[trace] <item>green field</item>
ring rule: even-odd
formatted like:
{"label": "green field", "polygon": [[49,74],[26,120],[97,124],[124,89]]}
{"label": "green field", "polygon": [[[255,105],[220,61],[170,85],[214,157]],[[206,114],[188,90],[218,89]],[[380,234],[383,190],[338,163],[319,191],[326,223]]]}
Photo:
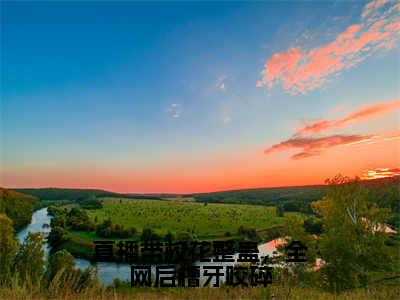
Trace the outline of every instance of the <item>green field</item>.
{"label": "green field", "polygon": [[125,227],[135,227],[140,233],[144,227],[151,228],[160,234],[164,234],[170,231],[175,234],[182,232],[188,232],[193,233],[200,238],[206,239],[224,235],[227,231],[234,235],[240,226],[252,227],[256,229],[262,229],[283,224],[285,218],[276,216],[275,207],[252,205],[220,204],[212,204],[204,205],[204,203],[139,200],[131,200],[112,198],[103,198],[103,208],[98,210],[89,210],[88,214],[93,223],[97,218],[97,223],[101,223],[104,220],[110,218],[114,224],[119,224]]}

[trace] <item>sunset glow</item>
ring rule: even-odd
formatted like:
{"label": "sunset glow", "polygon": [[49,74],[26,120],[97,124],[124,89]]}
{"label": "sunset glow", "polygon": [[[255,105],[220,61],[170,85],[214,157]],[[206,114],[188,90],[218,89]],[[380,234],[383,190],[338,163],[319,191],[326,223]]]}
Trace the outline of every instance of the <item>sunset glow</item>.
{"label": "sunset glow", "polygon": [[400,175],[400,114],[399,73],[400,3],[380,0],[367,2],[284,2],[152,3],[120,2],[114,5],[105,2],[100,5],[79,5],[73,1],[42,4],[30,2],[8,2],[3,4],[2,37],[3,42],[0,132],[0,187],[50,187],[97,188],[119,192],[142,193],[190,193],[232,189],[320,184],[339,173],[364,179],[376,179]]}

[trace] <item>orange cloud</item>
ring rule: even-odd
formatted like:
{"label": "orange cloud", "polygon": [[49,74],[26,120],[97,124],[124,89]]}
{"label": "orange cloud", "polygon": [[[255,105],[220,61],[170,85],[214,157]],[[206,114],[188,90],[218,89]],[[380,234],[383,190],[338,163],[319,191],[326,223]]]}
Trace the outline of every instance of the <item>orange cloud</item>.
{"label": "orange cloud", "polygon": [[400,108],[400,99],[392,101],[383,102],[361,107],[343,118],[335,120],[319,120],[307,125],[303,128],[298,131],[295,135],[302,136],[308,134],[319,133],[327,130],[340,128],[354,123],[366,120],[380,116],[388,113],[392,111]]}
{"label": "orange cloud", "polygon": [[262,79],[257,82],[256,87],[266,86],[271,89],[274,85],[281,84],[284,90],[293,94],[305,92],[316,88],[326,83],[334,76],[338,74],[343,70],[351,68],[364,60],[373,53],[381,49],[389,49],[393,48],[398,39],[400,34],[399,5],[394,2],[389,2],[390,5],[383,0],[379,0],[368,3],[363,10],[360,23],[351,25],[343,32],[338,35],[335,40],[320,47],[308,50],[301,49],[297,47],[291,48],[285,51],[274,53],[266,62],[262,74]]}
{"label": "orange cloud", "polygon": [[400,176],[400,168],[376,168],[374,169],[368,170],[364,172],[361,176],[361,179],[367,180],[374,179],[385,178],[397,176]]}
{"label": "orange cloud", "polygon": [[353,144],[365,142],[370,141],[374,137],[371,135],[331,135],[333,136],[319,137],[294,137],[278,144],[273,145],[263,151],[265,154],[269,154],[273,152],[278,152],[286,150],[295,149],[301,149],[301,151],[295,154],[290,158],[295,159],[300,159],[320,155],[326,150],[334,147]]}

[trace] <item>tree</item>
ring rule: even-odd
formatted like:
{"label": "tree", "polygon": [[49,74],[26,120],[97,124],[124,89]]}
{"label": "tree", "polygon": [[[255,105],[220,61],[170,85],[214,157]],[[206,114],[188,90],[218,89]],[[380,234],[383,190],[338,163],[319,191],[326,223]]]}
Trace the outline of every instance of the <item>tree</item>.
{"label": "tree", "polygon": [[18,243],[14,235],[14,231],[11,219],[4,214],[0,214],[0,285],[7,282],[10,279],[13,260],[18,248]]}
{"label": "tree", "polygon": [[94,285],[98,283],[97,281],[96,274],[93,269],[89,267],[84,270],[74,268],[75,266],[74,258],[68,251],[64,250],[60,250],[50,256],[48,262],[47,269],[45,274],[45,278],[48,284],[48,290],[53,293],[54,291],[57,298],[57,291],[64,289],[66,286],[68,291],[71,289],[76,292],[81,292],[87,288]]}
{"label": "tree", "polygon": [[155,232],[150,228],[145,228],[142,230],[141,241],[148,241],[155,240],[154,235],[155,237]]}
{"label": "tree", "polygon": [[304,224],[303,224],[305,231],[311,234],[316,234],[318,235],[322,233],[322,222],[320,219],[313,217],[311,217],[304,220]]}
{"label": "tree", "polygon": [[164,238],[165,240],[165,241],[169,242],[173,242],[175,237],[174,236],[170,231],[168,231]]}
{"label": "tree", "polygon": [[33,206],[35,201],[35,197],[29,198],[24,198],[29,196],[23,194],[21,199],[19,193],[14,196],[15,192],[8,191],[0,188],[0,212],[5,214],[13,221],[13,225],[16,230],[20,230],[26,226],[30,223],[33,211]]}
{"label": "tree", "polygon": [[56,274],[60,272],[64,272],[64,277],[73,272],[75,264],[74,259],[74,258],[68,251],[64,250],[60,250],[51,255],[50,256],[48,260],[48,266],[46,272],[46,276],[49,282],[53,279]]}
{"label": "tree", "polygon": [[86,211],[74,207],[69,211],[67,215],[68,225],[72,227],[73,229],[78,230],[86,230],[91,231],[94,227],[87,214]]}
{"label": "tree", "polygon": [[[298,215],[288,215],[285,219],[283,229],[276,233],[284,236],[284,243],[277,246],[277,251],[285,255],[279,255],[271,258],[271,263],[279,264],[283,267],[276,269],[276,276],[279,282],[284,283],[289,286],[299,285],[298,286],[314,285],[318,276],[319,275],[312,271],[315,266],[317,249],[316,248],[316,243],[310,234],[306,232],[303,223],[303,219]],[[307,248],[300,252],[305,254],[305,257],[300,257],[306,259],[306,262],[286,262],[286,258],[293,258],[293,249],[286,248],[293,242],[295,243],[299,242]]]}
{"label": "tree", "polygon": [[61,244],[65,242],[69,239],[67,231],[65,230],[61,227],[56,226],[54,227],[53,227],[48,237],[48,243],[54,248],[52,249],[56,249],[61,246]]}
{"label": "tree", "polygon": [[57,214],[56,216],[51,219],[51,227],[60,227],[65,228],[67,224],[67,218],[65,214]]}
{"label": "tree", "polygon": [[80,206],[85,209],[101,209],[103,206],[101,201],[96,198],[96,196],[92,195],[91,195],[90,196],[84,199],[80,202]]}
{"label": "tree", "polygon": [[238,234],[243,238],[248,239],[253,241],[257,241],[259,238],[257,234],[256,229],[252,227],[246,227],[242,225],[238,228]]}
{"label": "tree", "polygon": [[281,217],[285,216],[284,215],[284,207],[282,205],[278,205],[276,208],[276,216]]}
{"label": "tree", "polygon": [[329,188],[324,198],[312,204],[313,210],[322,217],[323,233],[319,240],[321,256],[326,263],[322,270],[328,280],[329,287],[336,292],[359,286],[367,286],[371,272],[391,269],[392,261],[389,249],[385,244],[387,234],[379,230],[385,224],[390,210],[377,207],[376,203],[367,203],[366,198],[366,189],[357,178],[353,180],[339,175],[328,181]]}
{"label": "tree", "polygon": [[306,232],[303,225],[303,221],[301,217],[297,215],[290,215],[285,219],[284,230],[283,234],[287,237],[285,239],[288,245],[293,241],[300,241],[303,245],[307,247],[306,255],[307,263],[308,267],[312,267],[315,263],[316,255],[316,247],[315,242],[310,234]]}
{"label": "tree", "polygon": [[33,233],[29,232],[23,243],[20,248],[15,258],[15,268],[19,275],[22,281],[31,280],[32,284],[35,284],[39,282],[44,272],[44,268],[45,262],[43,258],[44,254],[43,245],[44,247],[44,239],[41,233]]}

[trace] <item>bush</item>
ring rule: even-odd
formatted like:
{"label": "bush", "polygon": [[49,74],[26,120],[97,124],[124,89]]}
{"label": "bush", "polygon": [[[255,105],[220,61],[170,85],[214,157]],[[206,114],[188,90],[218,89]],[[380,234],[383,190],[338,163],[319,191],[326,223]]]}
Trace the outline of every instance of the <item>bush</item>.
{"label": "bush", "polygon": [[94,225],[90,220],[87,214],[84,210],[76,208],[73,208],[68,212],[67,217],[67,225],[74,229],[74,230],[91,231],[95,229]]}
{"label": "bush", "polygon": [[136,229],[133,227],[129,229],[124,229],[124,226],[119,224],[113,225],[111,220],[107,218],[103,223],[98,225],[95,227],[96,233],[98,236],[105,237],[127,238],[131,237],[135,232],[136,234]]}
{"label": "bush", "polygon": [[94,197],[93,197],[86,199],[81,202],[80,205],[82,208],[87,209],[101,209],[103,207],[102,202]]}
{"label": "bush", "polygon": [[173,234],[169,231],[167,231],[169,232],[165,235],[164,240],[168,242],[171,242],[175,240],[173,239],[175,239]]}
{"label": "bush", "polygon": [[307,218],[304,222],[303,226],[306,231],[307,232],[311,234],[316,234],[318,235],[322,233],[322,222],[320,219],[314,218]]}
{"label": "bush", "polygon": [[238,234],[242,237],[251,240],[257,240],[258,238],[257,232],[256,232],[255,228],[247,227],[241,225],[238,230]]}
{"label": "bush", "polygon": [[142,231],[141,239],[142,241],[146,241],[159,240],[160,239],[159,235],[156,234],[153,229],[149,228],[144,228]]}
{"label": "bush", "polygon": [[56,226],[54,227],[53,227],[47,239],[48,243],[55,249],[56,249],[63,243],[69,240],[68,235],[66,231],[61,227],[57,226]]}
{"label": "bush", "polygon": [[284,215],[284,207],[282,205],[278,205],[276,208],[276,216],[281,217],[285,216]]}

